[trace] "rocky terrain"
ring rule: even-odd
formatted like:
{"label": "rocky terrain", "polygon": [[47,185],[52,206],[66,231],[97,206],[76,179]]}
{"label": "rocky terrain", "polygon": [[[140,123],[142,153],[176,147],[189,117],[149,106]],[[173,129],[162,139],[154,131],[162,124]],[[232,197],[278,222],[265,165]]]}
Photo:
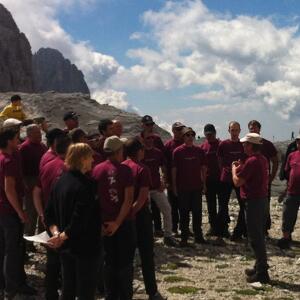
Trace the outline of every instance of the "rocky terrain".
{"label": "rocky terrain", "polygon": [[[118,119],[124,124],[124,136],[136,136],[140,130],[140,123],[141,117],[134,113],[123,111],[112,106],[99,104],[96,100],[91,99],[89,95],[78,93],[67,93],[45,92],[47,93],[35,94],[31,94],[19,93],[23,100],[23,106],[28,118],[43,116],[48,120],[52,128],[57,127],[64,127],[63,118],[64,113],[68,111],[74,111],[80,114],[80,126],[89,133],[97,132],[97,127],[100,119],[103,118]],[[10,98],[15,93],[12,92],[8,93],[0,93],[0,111],[8,103]],[[170,134],[164,130],[156,126],[156,131],[161,135],[164,140],[170,137]]]}
{"label": "rocky terrain", "polygon": [[10,12],[0,3],[0,91],[4,92],[9,91],[14,91],[33,92],[34,88],[32,69],[32,58],[31,47],[24,33],[20,32]]}
{"label": "rocky terrain", "polygon": [[83,73],[73,64],[69,60],[64,58],[63,56],[58,50],[49,48],[40,48],[33,56],[32,61],[35,89],[36,92],[44,92],[53,90],[57,92],[66,93],[80,92],[84,94],[90,94],[89,89],[84,79]]}

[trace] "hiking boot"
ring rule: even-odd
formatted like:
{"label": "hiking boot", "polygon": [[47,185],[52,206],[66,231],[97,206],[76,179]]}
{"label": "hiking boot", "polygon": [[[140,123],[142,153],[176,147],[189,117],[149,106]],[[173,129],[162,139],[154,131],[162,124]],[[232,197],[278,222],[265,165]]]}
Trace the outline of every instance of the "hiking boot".
{"label": "hiking boot", "polygon": [[259,282],[263,284],[270,283],[270,278],[268,272],[269,271],[267,271],[263,272],[256,273],[253,275],[246,278],[248,279],[246,279],[248,283],[250,283]]}
{"label": "hiking boot", "polygon": [[203,237],[202,235],[195,237],[194,242],[197,244],[206,244],[207,242]]}
{"label": "hiking boot", "polygon": [[255,266],[254,268],[248,268],[244,270],[246,271],[244,271],[246,276],[250,277],[254,275],[255,275],[256,271],[256,270]]}
{"label": "hiking boot", "polygon": [[166,246],[173,247],[177,247],[178,245],[176,241],[171,237],[164,237],[164,243]]}
{"label": "hiking boot", "polygon": [[148,299],[151,300],[167,300],[167,298],[162,296],[159,292],[156,292],[156,294],[151,296],[150,294]]}
{"label": "hiking boot", "polygon": [[278,240],[277,245],[280,249],[290,249],[290,244],[291,240],[290,239],[282,238]]}

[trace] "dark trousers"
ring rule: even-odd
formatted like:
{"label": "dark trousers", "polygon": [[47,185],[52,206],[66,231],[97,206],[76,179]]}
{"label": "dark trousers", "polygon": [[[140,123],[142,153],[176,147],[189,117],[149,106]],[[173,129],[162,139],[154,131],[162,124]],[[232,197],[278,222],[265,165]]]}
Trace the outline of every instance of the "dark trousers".
{"label": "dark trousers", "polygon": [[136,235],[134,223],[133,221],[125,221],[118,229],[113,236],[107,236],[103,238],[104,246],[104,271],[106,300],[131,300],[133,296],[133,262],[136,245]]}
{"label": "dark trousers", "polygon": [[266,225],[266,231],[268,231],[271,227],[271,222],[272,224],[270,210],[271,194],[271,184],[269,184],[268,189],[268,203],[267,210]]}
{"label": "dark trousers", "polygon": [[47,249],[47,261],[46,266],[45,287],[45,296],[46,300],[55,300],[59,299],[58,288],[59,290],[60,284],[60,274],[61,276],[60,269],[61,271],[60,257],[58,252],[52,249]]}
{"label": "dark trousers", "polygon": [[157,287],[155,274],[154,251],[154,245],[153,232],[151,218],[151,214],[149,208],[146,206],[139,211],[136,216],[137,245],[139,253],[141,259],[142,271],[146,292],[150,296],[155,295],[157,291]]}
{"label": "dark trousers", "polygon": [[61,253],[60,257],[62,269],[62,300],[75,300],[76,296],[80,300],[94,300],[95,296],[97,281],[98,261],[98,257],[94,255],[79,256],[68,253]]}
{"label": "dark trousers", "polygon": [[282,231],[285,232],[291,233],[294,231],[294,227],[296,223],[298,213],[300,204],[300,196],[296,196],[288,195],[283,204],[282,226]]}
{"label": "dark trousers", "polygon": [[178,195],[179,201],[180,222],[181,232],[181,239],[185,241],[188,240],[189,234],[189,218],[190,210],[192,213],[192,221],[193,231],[196,239],[202,235],[202,194],[201,190],[194,190],[192,191],[179,191]]}
{"label": "dark trousers", "polygon": [[267,197],[263,199],[250,199],[245,201],[245,210],[247,229],[248,235],[248,239],[254,252],[256,260],[255,266],[258,273],[266,272],[268,268],[267,261],[267,256],[266,251],[264,225],[266,221],[267,213],[267,208],[268,202]]}
{"label": "dark trousers", "polygon": [[17,215],[1,215],[0,218],[0,288],[5,290],[9,293],[17,292],[18,288],[25,284],[26,279],[26,275],[24,269],[24,251],[23,230],[23,226],[19,219]]}
{"label": "dark trousers", "polygon": [[179,210],[178,197],[174,195],[174,193],[170,190],[168,190],[168,199],[171,206],[172,222],[172,228],[173,232],[176,232],[178,230],[179,220]]}
{"label": "dark trousers", "polygon": [[206,197],[208,213],[209,222],[212,229],[216,231],[218,230],[217,221],[217,211],[219,206],[220,208],[221,190],[221,184],[219,180],[209,179],[206,182],[206,186],[207,190],[206,193]]}
{"label": "dark trousers", "polygon": [[218,226],[221,232],[221,233],[227,230],[228,230],[228,225],[230,222],[228,206],[232,190],[234,189],[235,191],[239,206],[239,212],[237,222],[234,230],[234,234],[239,235],[245,235],[247,231],[246,229],[245,218],[245,203],[240,197],[240,189],[235,187],[233,183],[221,182],[221,183],[220,205],[218,214],[217,219]]}
{"label": "dark trousers", "polygon": [[156,231],[162,231],[162,221],[160,211],[158,207],[155,202],[151,198],[151,208],[152,218],[154,225],[155,232]]}

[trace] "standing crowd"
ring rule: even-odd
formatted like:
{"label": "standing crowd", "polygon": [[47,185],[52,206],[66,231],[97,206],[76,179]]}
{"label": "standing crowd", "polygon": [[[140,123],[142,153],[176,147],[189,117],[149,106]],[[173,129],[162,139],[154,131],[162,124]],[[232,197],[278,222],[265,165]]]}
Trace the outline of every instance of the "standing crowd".
{"label": "standing crowd", "polygon": [[[232,241],[248,239],[256,258],[254,268],[245,270],[247,282],[270,283],[265,240],[271,225],[270,206],[271,184],[277,174],[278,164],[277,150],[272,143],[260,136],[261,124],[254,119],[248,123],[249,133],[240,139],[241,126],[234,120],[228,124],[229,139],[220,141],[213,123],[204,126],[205,141],[199,145],[195,142],[196,131],[177,121],[172,126],[173,138],[164,143],[158,134],[154,133],[154,120],[148,115],[141,118],[141,133],[136,137],[122,138],[123,127],[120,120],[101,119],[98,126],[99,133],[88,134],[79,127],[79,116],[74,112],[66,112],[63,118],[66,127],[49,129],[44,118],[27,119],[22,109],[22,98],[14,94],[9,105],[0,114],[4,121],[0,130],[0,290],[6,299],[14,299],[17,294],[36,295],[36,290],[28,285],[24,268],[27,251],[35,251],[33,244],[24,243],[23,234],[30,235],[46,230],[50,237],[46,245],[47,257],[45,283],[45,299],[82,300],[95,299],[96,290],[104,294],[106,300],[132,300],[135,251],[139,253],[145,288],[150,300],[166,299],[159,293],[155,273],[154,236],[163,237],[164,247],[191,247],[191,237],[196,244],[208,244],[207,236],[215,236],[219,239],[228,238]],[[300,134],[289,147],[285,158],[282,179],[287,179],[287,196],[283,204],[282,237],[278,242],[280,249],[290,248],[300,202]],[[238,200],[239,212],[233,232],[229,232],[229,202],[233,189]],[[210,229],[204,234],[202,230],[202,198],[204,194],[206,199]],[[20,130],[26,125],[26,138],[21,141]],[[42,141],[45,134],[47,147]]]}

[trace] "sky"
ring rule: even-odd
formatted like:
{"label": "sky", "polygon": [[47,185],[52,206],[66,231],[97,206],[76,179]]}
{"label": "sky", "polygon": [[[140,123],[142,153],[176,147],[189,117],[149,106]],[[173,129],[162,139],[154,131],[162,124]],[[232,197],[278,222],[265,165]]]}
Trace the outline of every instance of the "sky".
{"label": "sky", "polygon": [[300,127],[300,38],[299,34],[300,12],[300,0],[179,0],[175,1],[147,0],[0,0],[11,12],[20,30],[25,33],[31,44],[33,54],[41,47],[51,47],[59,50],[82,70],[91,91],[91,96],[101,103],[107,103],[123,109],[153,116],[158,124],[169,130],[174,121],[180,121],[194,128],[199,136],[203,136],[203,128],[206,123],[212,123],[216,126],[219,137],[223,139],[228,136],[228,123],[233,120],[240,121],[242,129],[242,134],[246,133],[248,120],[257,119],[262,123],[262,135],[271,140],[285,140],[290,138],[292,130],[297,133]]}

